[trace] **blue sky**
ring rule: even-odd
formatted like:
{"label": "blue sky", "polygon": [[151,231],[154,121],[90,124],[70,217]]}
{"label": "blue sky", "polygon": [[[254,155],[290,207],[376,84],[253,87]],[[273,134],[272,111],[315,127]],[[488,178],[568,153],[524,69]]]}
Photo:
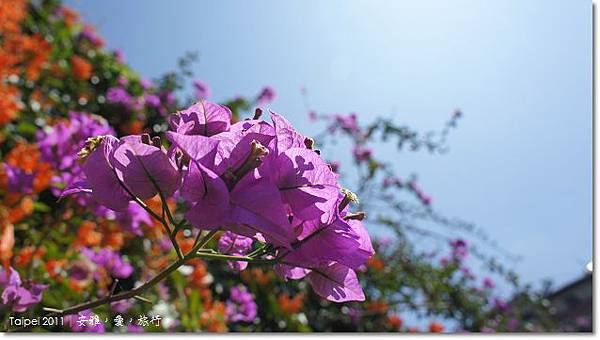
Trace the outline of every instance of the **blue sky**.
{"label": "blue sky", "polygon": [[390,147],[378,150],[394,163],[401,174],[418,173],[423,188],[434,196],[435,207],[446,215],[460,217],[476,223],[510,252],[524,256],[520,262],[511,264],[527,282],[551,277],[558,286],[580,276],[592,253],[592,214],[591,1],[456,0],[382,1],[179,1],[83,1],[71,0],[66,2],[81,11],[85,20],[96,25],[110,47],[123,50],[129,63],[144,76],[155,77],[175,67],[177,58],[192,49],[201,52],[195,71],[198,78],[210,83],[216,102],[238,94],[255,95],[264,84],[277,88],[278,98],[270,107],[284,114],[307,135],[318,131],[308,123],[299,88],[307,87],[313,107],[322,112],[357,112],[365,121],[381,114],[423,130],[436,129],[444,123],[456,106],[466,114],[457,131],[450,136],[450,153],[439,157],[422,154],[398,154]]}

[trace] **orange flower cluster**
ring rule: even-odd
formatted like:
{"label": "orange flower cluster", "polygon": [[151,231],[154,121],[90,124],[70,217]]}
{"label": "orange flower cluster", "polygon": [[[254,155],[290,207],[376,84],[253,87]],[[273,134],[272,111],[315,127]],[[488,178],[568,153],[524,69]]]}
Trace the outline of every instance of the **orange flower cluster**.
{"label": "orange flower cluster", "polygon": [[15,241],[14,236],[14,228],[12,224],[7,224],[3,226],[2,234],[0,237],[0,259],[5,270],[8,270],[10,260],[13,254],[13,249]]}
{"label": "orange flower cluster", "polygon": [[434,333],[440,333],[444,331],[444,326],[441,324],[434,321],[432,321],[429,325],[429,332]]}
{"label": "orange flower cluster", "polygon": [[304,294],[301,293],[292,298],[286,293],[283,293],[278,296],[278,302],[283,312],[289,315],[298,313],[302,308],[303,306]]}
{"label": "orange flower cluster", "polygon": [[205,310],[201,313],[199,321],[200,326],[210,332],[226,332],[227,330],[225,310],[225,304],[220,301],[216,301],[213,303],[205,304]]}
{"label": "orange flower cluster", "polygon": [[0,46],[0,125],[5,124],[15,118],[20,107],[20,90],[14,85],[6,81],[10,76],[24,77],[31,82],[37,80],[42,70],[47,67],[49,54],[52,48],[50,44],[39,34],[28,35],[23,33],[21,29],[21,23],[27,13],[27,0],[0,0],[0,38],[2,42]]}
{"label": "orange flower cluster", "polygon": [[15,266],[23,268],[27,266],[33,259],[41,259],[45,253],[46,249],[43,246],[41,247],[28,246],[23,248],[16,254],[14,258],[14,262],[13,262]]}
{"label": "orange flower cluster", "polygon": [[80,80],[88,80],[92,76],[93,68],[91,64],[83,58],[76,55],[73,55],[70,59],[70,61],[74,77]]}
{"label": "orange flower cluster", "polygon": [[89,221],[87,220],[82,222],[77,231],[77,237],[74,243],[75,248],[84,247],[100,246],[103,248],[108,248],[117,251],[121,249],[125,242],[125,234],[120,226],[109,220],[100,219],[95,222]]}
{"label": "orange flower cluster", "polygon": [[365,307],[367,311],[378,313],[385,313],[387,312],[389,307],[387,303],[385,301],[381,300],[378,300],[367,303]]}
{"label": "orange flower cluster", "polygon": [[63,18],[64,22],[67,27],[71,27],[79,21],[79,14],[74,10],[68,7],[69,6],[62,5],[59,10],[58,16]]}
{"label": "orange flower cluster", "polygon": [[270,283],[274,278],[274,274],[270,271],[266,271],[260,268],[251,268],[245,270],[240,273],[242,278],[246,283],[251,284],[256,284],[263,287]]}
{"label": "orange flower cluster", "polygon": [[368,266],[378,271],[380,271],[385,268],[385,263],[380,259],[374,256],[371,256],[367,261],[367,266]]}
{"label": "orange flower cluster", "polygon": [[[20,169],[28,174],[34,174],[33,187],[33,194],[41,192],[49,186],[53,174],[50,164],[46,163],[40,161],[40,151],[36,145],[23,142],[20,142],[8,153],[5,159],[6,163],[12,166]],[[30,196],[17,193],[8,192],[7,187],[7,176],[4,167],[0,165],[0,192],[6,192],[3,198],[0,202],[0,221],[4,221],[7,223],[15,223],[20,221],[33,212],[33,200]]]}
{"label": "orange flower cluster", "polygon": [[391,329],[398,330],[401,328],[403,323],[402,319],[398,316],[394,314],[387,316],[386,321],[387,324]]}

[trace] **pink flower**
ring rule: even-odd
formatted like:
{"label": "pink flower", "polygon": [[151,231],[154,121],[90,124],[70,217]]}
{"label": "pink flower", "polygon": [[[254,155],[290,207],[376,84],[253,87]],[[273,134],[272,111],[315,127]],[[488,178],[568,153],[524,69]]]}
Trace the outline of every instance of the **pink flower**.
{"label": "pink flower", "polygon": [[201,80],[195,80],[192,82],[194,89],[195,87],[195,94],[196,98],[202,99],[206,99],[210,97],[211,95],[211,91],[209,87],[206,83]]}
{"label": "pink flower", "polygon": [[257,102],[258,106],[260,106],[268,104],[274,101],[276,94],[275,90],[271,87],[269,86],[265,86],[261,91],[258,96],[257,98]]}
{"label": "pink flower", "polygon": [[495,286],[494,282],[489,278],[485,277],[483,281],[483,286],[487,289],[493,289]]}

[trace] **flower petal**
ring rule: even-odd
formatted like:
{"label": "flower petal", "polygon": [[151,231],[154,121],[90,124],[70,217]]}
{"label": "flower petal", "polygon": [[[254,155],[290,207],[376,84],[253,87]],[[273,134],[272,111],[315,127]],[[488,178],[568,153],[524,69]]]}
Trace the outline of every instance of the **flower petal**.
{"label": "flower petal", "polygon": [[365,301],[365,296],[355,272],[351,269],[343,265],[334,262],[326,266],[314,269],[306,276],[309,282],[316,293],[330,301],[338,302],[353,301]]}

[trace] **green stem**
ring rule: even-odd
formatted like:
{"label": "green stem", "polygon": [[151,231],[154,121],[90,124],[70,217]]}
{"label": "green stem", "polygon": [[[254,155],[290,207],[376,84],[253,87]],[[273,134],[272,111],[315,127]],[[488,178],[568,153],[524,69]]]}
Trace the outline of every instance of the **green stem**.
{"label": "green stem", "polygon": [[276,262],[276,259],[259,259],[253,258],[246,256],[241,256],[221,254],[217,254],[201,252],[197,252],[195,257],[202,258],[219,260],[228,261],[240,261],[256,263],[272,263]]}

